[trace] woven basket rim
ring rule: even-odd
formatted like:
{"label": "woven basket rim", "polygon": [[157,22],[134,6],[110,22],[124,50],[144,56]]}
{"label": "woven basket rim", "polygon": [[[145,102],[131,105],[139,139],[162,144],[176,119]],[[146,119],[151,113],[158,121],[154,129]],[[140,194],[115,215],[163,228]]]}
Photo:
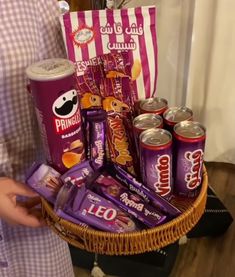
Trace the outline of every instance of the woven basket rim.
{"label": "woven basket rim", "polygon": [[193,212],[201,203],[207,192],[208,182],[208,178],[205,166],[203,166],[203,180],[200,192],[199,194],[191,206],[178,217],[168,222],[158,226],[148,229],[137,231],[125,233],[113,233],[105,231],[96,230],[89,227],[84,227],[68,221],[58,216],[54,211],[51,205],[42,197],[42,205],[46,212],[52,216],[54,221],[60,224],[69,230],[73,232],[77,232],[81,233],[82,232],[84,236],[91,234],[95,235],[94,234],[98,237],[105,237],[105,238],[109,237],[114,239],[117,238],[127,238],[131,237],[132,238],[136,237],[137,239],[141,235],[145,234],[150,235],[154,233],[164,231],[182,221],[187,217],[191,215]]}

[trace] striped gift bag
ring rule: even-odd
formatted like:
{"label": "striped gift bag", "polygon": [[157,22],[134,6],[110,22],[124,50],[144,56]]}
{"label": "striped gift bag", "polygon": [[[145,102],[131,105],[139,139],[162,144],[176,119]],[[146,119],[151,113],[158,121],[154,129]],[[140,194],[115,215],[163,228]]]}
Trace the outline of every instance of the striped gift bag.
{"label": "striped gift bag", "polygon": [[128,51],[129,59],[132,67],[131,72],[135,94],[134,99],[143,99],[151,97],[156,92],[157,72],[157,46],[156,23],[156,7],[152,6],[141,7],[116,10],[96,10],[73,12],[64,14],[61,20],[62,30],[67,52],[68,58],[76,64],[77,72],[78,76],[83,75],[88,65],[93,65],[101,60],[96,58],[107,53],[119,51]]}

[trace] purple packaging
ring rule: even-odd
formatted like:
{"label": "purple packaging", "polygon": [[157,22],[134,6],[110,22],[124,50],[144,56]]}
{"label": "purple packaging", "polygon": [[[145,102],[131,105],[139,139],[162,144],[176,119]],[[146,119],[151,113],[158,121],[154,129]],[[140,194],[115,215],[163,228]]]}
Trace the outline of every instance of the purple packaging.
{"label": "purple packaging", "polygon": [[103,110],[91,110],[86,112],[85,121],[89,125],[85,127],[88,132],[88,140],[87,144],[88,148],[87,153],[88,153],[88,157],[92,162],[94,169],[98,169],[104,165],[105,152],[106,134],[106,112]]}
{"label": "purple packaging", "polygon": [[168,131],[161,129],[156,128],[152,128],[142,132],[140,136],[140,154],[141,174],[143,182],[146,186],[156,193],[165,198],[168,199],[172,196],[173,191],[172,168],[172,136]]}
{"label": "purple packaging", "polygon": [[100,230],[111,232],[115,232],[119,233],[136,231],[137,227],[135,223],[130,216],[121,210],[109,201],[89,190],[85,186],[79,187],[73,186],[68,188],[66,197],[66,192],[62,193],[60,199],[57,199],[57,209],[61,209],[65,213],[79,221],[86,223],[91,226]]}
{"label": "purple packaging", "polygon": [[197,122],[193,121],[184,121],[175,125],[174,132],[175,168],[174,176],[175,180],[174,188],[175,194],[180,196],[193,197],[197,196],[199,192],[202,180],[203,168],[203,161],[205,144],[206,134],[206,130],[204,126]]}
{"label": "purple packaging", "polygon": [[74,166],[61,176],[60,178],[63,182],[64,183],[68,182],[68,181],[77,186],[82,186],[80,185],[84,184],[84,180],[89,176],[93,174],[94,172],[93,168],[91,166],[90,161],[85,161],[81,163]]}
{"label": "purple packaging", "polygon": [[113,202],[117,205],[122,209],[132,215],[147,226],[150,227],[154,227],[164,223],[167,221],[167,216],[162,214],[161,212],[147,203],[138,195],[131,192],[111,176],[104,172],[97,178],[95,184],[93,185],[93,189],[106,198]]}
{"label": "purple packaging", "polygon": [[62,183],[60,179],[60,173],[59,173],[51,167],[45,164],[34,164],[29,175],[28,176],[26,180],[26,184],[29,186],[50,202],[54,204],[57,195],[59,191],[62,186]]}
{"label": "purple packaging", "polygon": [[43,143],[45,155],[48,163],[61,173],[63,173],[72,166],[81,162],[85,159],[84,142],[82,131],[80,110],[78,97],[78,93],[75,87],[76,82],[75,77],[75,71],[73,63],[64,59],[49,59],[35,63],[27,68],[26,73],[30,81],[30,88],[40,129],[40,133]]}
{"label": "purple packaging", "polygon": [[137,194],[143,198],[146,202],[159,209],[171,217],[176,217],[180,215],[181,211],[174,206],[165,199],[159,195],[158,195],[145,186],[141,183],[136,180],[133,176],[121,168],[120,166],[111,163],[107,165],[107,169],[109,173],[127,187],[131,191]]}

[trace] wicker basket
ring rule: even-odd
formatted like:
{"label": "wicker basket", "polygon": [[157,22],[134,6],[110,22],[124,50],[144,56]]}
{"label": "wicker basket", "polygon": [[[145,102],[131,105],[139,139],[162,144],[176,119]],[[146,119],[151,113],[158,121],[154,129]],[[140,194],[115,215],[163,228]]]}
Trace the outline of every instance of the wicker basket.
{"label": "wicker basket", "polygon": [[200,192],[197,198],[193,200],[188,199],[187,201],[174,200],[174,204],[184,212],[178,217],[167,223],[157,227],[136,232],[119,234],[99,231],[94,230],[90,228],[85,228],[67,221],[59,217],[54,213],[53,208],[48,202],[42,199],[42,206],[43,214],[49,227],[55,232],[64,240],[78,248],[91,252],[109,255],[130,255],[142,253],[159,249],[176,241],[190,231],[197,223],[204,212],[207,196],[207,191],[208,181],[206,169],[204,167],[203,180]]}

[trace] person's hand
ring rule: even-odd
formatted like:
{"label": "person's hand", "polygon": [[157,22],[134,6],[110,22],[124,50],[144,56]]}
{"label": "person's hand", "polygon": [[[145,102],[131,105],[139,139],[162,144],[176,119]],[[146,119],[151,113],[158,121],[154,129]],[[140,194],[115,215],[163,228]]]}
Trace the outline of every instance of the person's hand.
{"label": "person's hand", "polygon": [[[39,227],[45,225],[41,217],[40,209],[36,209],[35,206],[40,203],[40,200],[37,193],[34,192],[29,188],[25,185],[14,180],[9,178],[2,177],[0,180],[0,218],[11,224],[16,225],[23,225],[31,227]],[[26,202],[18,202],[15,198],[19,195],[28,197],[32,197]]]}

